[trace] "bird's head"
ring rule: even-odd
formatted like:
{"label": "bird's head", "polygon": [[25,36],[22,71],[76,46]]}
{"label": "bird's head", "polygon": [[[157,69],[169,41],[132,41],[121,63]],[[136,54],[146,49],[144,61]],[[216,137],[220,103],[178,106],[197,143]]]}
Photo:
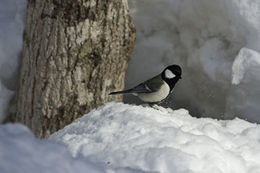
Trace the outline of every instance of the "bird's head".
{"label": "bird's head", "polygon": [[171,89],[171,91],[179,79],[181,79],[182,71],[181,67],[179,65],[173,64],[175,65],[171,65],[165,68],[161,74],[162,75],[162,79],[167,82]]}

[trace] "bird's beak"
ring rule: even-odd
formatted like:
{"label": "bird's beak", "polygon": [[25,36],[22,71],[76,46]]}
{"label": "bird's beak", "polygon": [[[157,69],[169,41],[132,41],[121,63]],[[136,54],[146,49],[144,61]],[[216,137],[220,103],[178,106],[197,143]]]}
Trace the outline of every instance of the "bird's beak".
{"label": "bird's beak", "polygon": [[181,75],[180,78],[181,79],[182,79]]}

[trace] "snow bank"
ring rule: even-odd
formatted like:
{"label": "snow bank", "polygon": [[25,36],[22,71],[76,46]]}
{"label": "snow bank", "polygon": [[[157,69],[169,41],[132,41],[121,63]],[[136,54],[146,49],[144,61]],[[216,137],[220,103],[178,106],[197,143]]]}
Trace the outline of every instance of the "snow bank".
{"label": "snow bank", "polygon": [[231,91],[227,99],[227,106],[226,110],[228,115],[232,115],[232,112],[236,112],[236,115],[251,120],[249,121],[260,122],[260,105],[259,107],[260,91],[260,53],[248,48],[244,48],[240,50],[238,55],[235,59],[232,68],[232,82],[235,86]]}
{"label": "snow bank", "polygon": [[63,145],[52,142],[54,141],[36,139],[32,134],[26,127],[19,124],[15,124],[13,125],[10,124],[6,125],[0,125],[0,172],[3,173],[47,173],[45,172],[52,173],[104,173],[104,170],[103,170],[92,163],[85,158],[81,157],[73,158],[66,148]]}
{"label": "snow bank", "polygon": [[98,163],[108,169],[116,170],[118,173],[126,171],[133,172],[183,173],[247,173],[260,173],[260,126],[237,118],[233,120],[219,121],[208,118],[202,118],[198,119],[190,116],[187,110],[183,109],[175,110],[162,108],[157,106],[156,109],[147,107],[126,105],[121,103],[109,103],[93,111],[52,135],[51,139],[64,143],[76,159],[79,155],[83,155],[88,158],[94,163]]}
{"label": "snow bank", "polygon": [[26,0],[1,0],[0,7],[0,123],[5,117],[6,113],[8,110],[8,105],[11,98],[14,93],[14,89],[16,91],[18,74],[17,72],[19,64],[19,58],[22,47],[22,36],[24,25],[24,18],[26,6]]}
{"label": "snow bank", "polygon": [[260,73],[260,53],[257,52],[246,48],[242,48],[244,49],[241,49],[233,64],[232,69],[233,74],[232,75],[232,83],[236,85],[240,84],[241,81],[246,81],[242,79],[244,78],[246,72],[251,73],[253,73],[247,76],[251,77],[254,75],[257,75],[252,78],[255,80],[258,80],[260,83],[260,76],[256,76]]}
{"label": "snow bank", "polygon": [[[126,78],[126,87],[130,87],[160,72],[166,66],[173,63],[180,64],[183,68],[183,77],[176,87],[174,96],[169,99],[168,106],[175,108],[184,107],[191,111],[191,115],[202,116],[207,116],[221,118],[231,118],[239,116],[247,120],[260,122],[259,113],[258,109],[252,109],[251,104],[256,105],[260,105],[260,97],[256,98],[253,95],[245,93],[246,97],[242,99],[236,91],[242,87],[246,90],[259,96],[260,92],[259,87],[252,87],[250,82],[241,87],[242,83],[247,83],[246,78],[241,78],[242,81],[236,85],[232,85],[232,73],[232,66],[237,56],[245,56],[241,59],[248,59],[247,55],[243,54],[243,50],[251,49],[257,55],[260,51],[260,0],[154,0],[129,0],[132,16],[137,29],[137,38],[133,56],[130,62]],[[260,71],[250,67],[247,70],[249,75],[253,78],[260,75]],[[241,104],[245,98],[251,100],[249,104]],[[259,56],[253,59],[259,61]],[[129,103],[131,98],[125,98]],[[234,105],[230,108],[230,102]],[[244,72],[236,72],[236,74]]]}

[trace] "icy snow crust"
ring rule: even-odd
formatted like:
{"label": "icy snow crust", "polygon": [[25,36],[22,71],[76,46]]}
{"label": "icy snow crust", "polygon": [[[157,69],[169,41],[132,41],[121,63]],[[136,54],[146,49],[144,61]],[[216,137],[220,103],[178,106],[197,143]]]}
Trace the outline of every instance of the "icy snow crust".
{"label": "icy snow crust", "polygon": [[[129,0],[129,4],[137,31],[137,38],[132,58],[130,62],[126,77],[126,88],[131,87],[156,74],[160,73],[165,66],[175,63],[181,65],[183,69],[183,78],[177,85],[174,93],[167,106],[175,108],[184,107],[189,110],[192,115],[201,116],[207,116],[221,118],[233,118],[237,116],[255,122],[260,122],[260,91],[259,87],[260,83],[260,67],[259,63],[255,63],[255,65],[245,67],[248,74],[239,77],[231,75],[244,74],[243,67],[234,69],[231,67],[236,67],[237,63],[236,59],[242,59],[245,63],[250,61],[259,62],[260,42],[260,0],[152,0]],[[247,52],[251,52],[249,58]],[[129,103],[131,98],[126,99]],[[232,81],[236,85],[232,85]]]}
{"label": "icy snow crust", "polygon": [[51,139],[64,143],[76,158],[80,155],[87,157],[93,162],[102,165],[106,170],[110,169],[119,172],[129,171],[134,173],[138,172],[183,173],[260,173],[260,126],[237,118],[233,120],[219,121],[208,118],[202,118],[198,119],[190,116],[187,110],[183,109],[175,110],[162,108],[157,106],[156,109],[147,107],[126,105],[121,103],[109,103],[93,111],[52,135]]}

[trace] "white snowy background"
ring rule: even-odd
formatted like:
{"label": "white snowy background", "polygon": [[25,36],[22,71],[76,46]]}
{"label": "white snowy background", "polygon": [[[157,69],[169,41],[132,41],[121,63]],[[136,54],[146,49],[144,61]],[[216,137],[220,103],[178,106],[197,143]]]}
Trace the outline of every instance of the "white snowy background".
{"label": "white snowy background", "polygon": [[[260,33],[260,0],[129,0],[129,4],[137,31],[137,37],[132,59],[130,62],[126,78],[126,87],[131,87],[148,78],[153,76],[162,71],[165,66],[175,63],[181,65],[183,70],[183,76],[182,80],[178,82],[174,93],[167,105],[174,108],[187,108],[193,116],[204,116],[228,119],[238,117],[254,122],[260,122]],[[133,102],[132,97],[124,99],[129,102]]]}
{"label": "white snowy background", "polygon": [[[230,119],[236,116],[254,122],[260,122],[260,53],[260,0],[129,0],[130,7],[137,30],[137,40],[127,73],[126,80],[127,87],[133,86],[158,73],[166,66],[173,63],[180,64],[183,69],[183,79],[177,84],[174,94],[165,104],[174,109],[158,107],[152,108],[115,103],[109,103],[91,112],[53,135],[48,139],[42,140],[35,138],[27,128],[19,124],[0,125],[0,173],[60,172],[70,173],[74,172],[109,173],[117,172],[122,173],[173,173],[260,173],[260,126],[238,118],[231,120],[219,120],[208,118],[195,118],[190,115]],[[26,4],[26,0],[0,0],[0,122],[11,111],[10,102],[14,95],[17,85],[19,61],[22,45],[22,37]],[[133,102],[133,98],[126,98],[126,102]]]}
{"label": "white snowy background", "polygon": [[14,95],[17,88],[18,74],[19,60],[21,52],[22,46],[22,37],[24,26],[24,18],[26,6],[26,0],[0,0],[0,122],[2,122],[8,112],[12,111],[9,103]]}

